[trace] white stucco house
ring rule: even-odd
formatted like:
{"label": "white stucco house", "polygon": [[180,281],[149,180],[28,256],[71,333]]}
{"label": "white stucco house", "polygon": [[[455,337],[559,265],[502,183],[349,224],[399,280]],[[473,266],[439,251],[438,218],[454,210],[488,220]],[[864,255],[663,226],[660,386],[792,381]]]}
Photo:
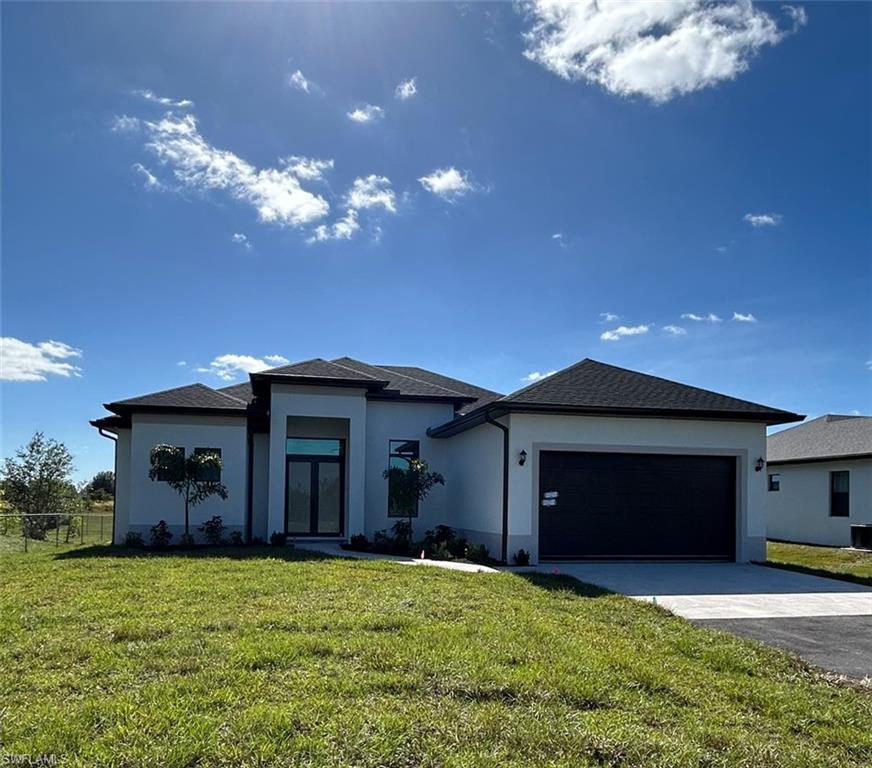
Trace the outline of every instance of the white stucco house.
{"label": "white stucco house", "polygon": [[220,450],[228,499],[211,498],[193,511],[192,526],[218,513],[229,530],[239,530],[247,539],[266,539],[274,532],[287,532],[291,538],[344,540],[356,533],[372,534],[393,524],[384,469],[418,455],[446,478],[419,507],[415,532],[445,523],[506,561],[521,547],[539,559],[639,558],[751,560],[765,557],[766,426],[800,420],[799,415],[586,359],[507,396],[417,367],[369,364],[349,358],[310,360],[251,374],[248,382],[218,389],[196,384],[106,404],[111,415],[90,422],[116,444],[115,542],[122,542],[128,531],[140,531],[147,540],[150,527],[163,518],[176,533],[182,530],[183,512],[180,500],[165,483],[148,479],[149,451],[160,442],[185,451]]}
{"label": "white stucco house", "polygon": [[768,534],[770,538],[794,542],[847,547],[851,542],[850,525],[872,524],[872,417],[828,414],[774,434],[768,438],[767,499]]}

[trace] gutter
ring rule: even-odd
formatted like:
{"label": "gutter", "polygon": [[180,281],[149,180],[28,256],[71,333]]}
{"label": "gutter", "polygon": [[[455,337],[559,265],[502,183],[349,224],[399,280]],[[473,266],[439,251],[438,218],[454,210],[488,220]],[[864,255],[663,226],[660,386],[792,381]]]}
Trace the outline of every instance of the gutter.
{"label": "gutter", "polygon": [[502,499],[502,520],[501,543],[501,559],[503,563],[508,564],[508,502],[509,480],[509,427],[494,420],[488,412],[485,416],[486,423],[490,424],[500,429],[503,433],[503,476]]}
{"label": "gutter", "polygon": [[114,457],[113,468],[114,486],[113,499],[112,522],[112,543],[115,544],[116,524],[116,510],[118,487],[117,464],[117,436],[111,433],[105,432],[103,428],[99,426],[98,434],[103,437],[111,440],[114,444]]}

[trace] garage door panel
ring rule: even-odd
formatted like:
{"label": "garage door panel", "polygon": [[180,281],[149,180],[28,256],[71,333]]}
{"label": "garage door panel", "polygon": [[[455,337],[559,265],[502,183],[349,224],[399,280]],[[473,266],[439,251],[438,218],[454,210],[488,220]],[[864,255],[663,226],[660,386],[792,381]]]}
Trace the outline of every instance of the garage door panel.
{"label": "garage door panel", "polygon": [[[735,537],[735,459],[731,457],[679,455],[557,452],[540,453],[540,557],[733,558]],[[558,495],[547,504],[543,504],[545,492]]]}

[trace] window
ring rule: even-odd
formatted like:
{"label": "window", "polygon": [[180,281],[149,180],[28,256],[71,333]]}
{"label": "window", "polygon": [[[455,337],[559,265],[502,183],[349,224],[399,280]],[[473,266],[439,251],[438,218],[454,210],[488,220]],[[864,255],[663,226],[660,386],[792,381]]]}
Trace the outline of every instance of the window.
{"label": "window", "polygon": [[780,491],[780,473],[768,474],[768,491],[773,492]]}
{"label": "window", "polygon": [[286,455],[341,456],[342,441],[338,439],[287,438],[286,443]]}
{"label": "window", "polygon": [[849,517],[849,471],[835,471],[830,473],[830,516],[837,517]]}
{"label": "window", "polygon": [[174,455],[173,460],[160,468],[157,474],[157,480],[162,482],[175,481],[180,480],[184,473],[185,448],[181,447],[173,447]]}
{"label": "window", "polygon": [[411,460],[419,458],[419,441],[409,440],[389,440],[389,447],[388,510],[388,517],[416,517],[418,513],[417,498],[411,497],[403,482],[405,473],[408,472]]}
{"label": "window", "polygon": [[[221,482],[221,469],[216,467],[206,467],[199,471],[196,480],[203,482]],[[215,454],[220,460],[222,455],[221,449],[217,448],[194,448],[194,455],[209,454]]]}

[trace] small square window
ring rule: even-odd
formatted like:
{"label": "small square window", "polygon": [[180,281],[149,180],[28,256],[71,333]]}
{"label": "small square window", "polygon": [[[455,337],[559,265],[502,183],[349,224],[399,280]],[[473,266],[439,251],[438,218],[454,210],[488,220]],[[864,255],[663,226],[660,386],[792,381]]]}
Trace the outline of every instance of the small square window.
{"label": "small square window", "polygon": [[[198,473],[197,480],[203,482],[221,482],[221,472],[220,468],[210,466],[202,469]],[[222,453],[220,448],[194,448],[194,455],[209,454],[217,455],[218,458],[221,459]]]}
{"label": "small square window", "polygon": [[176,481],[181,479],[184,473],[184,469],[185,451],[184,447],[176,447],[173,448],[174,453],[172,461],[161,467],[158,471],[156,480],[161,482]]}
{"label": "small square window", "polygon": [[768,491],[772,492],[776,492],[780,490],[780,473],[768,474]]}

